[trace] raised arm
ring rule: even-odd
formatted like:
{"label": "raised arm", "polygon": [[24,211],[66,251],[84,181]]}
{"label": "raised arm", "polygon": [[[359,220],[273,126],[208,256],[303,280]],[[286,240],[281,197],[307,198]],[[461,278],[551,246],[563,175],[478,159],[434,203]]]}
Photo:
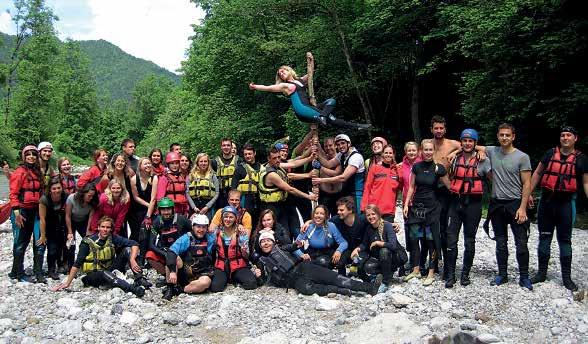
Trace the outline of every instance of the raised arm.
{"label": "raised arm", "polygon": [[290,84],[284,83],[280,83],[272,85],[266,86],[268,85],[258,85],[251,82],[249,85],[249,89],[254,90],[266,92],[280,93],[289,94],[291,93]]}

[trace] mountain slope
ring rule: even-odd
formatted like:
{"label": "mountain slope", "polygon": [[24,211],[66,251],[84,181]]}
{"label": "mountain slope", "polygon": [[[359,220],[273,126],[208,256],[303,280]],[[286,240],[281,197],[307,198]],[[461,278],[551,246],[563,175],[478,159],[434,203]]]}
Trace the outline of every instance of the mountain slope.
{"label": "mountain slope", "polygon": [[[109,100],[129,100],[137,82],[149,75],[153,74],[159,77],[163,77],[168,78],[175,83],[179,83],[181,77],[149,61],[135,57],[125,52],[117,46],[104,40],[91,40],[87,41],[79,41],[82,50],[88,57],[90,61],[91,70],[96,81],[97,89],[97,93],[100,99]],[[0,62],[7,62],[10,57],[11,48],[14,41],[14,37],[0,32]]]}

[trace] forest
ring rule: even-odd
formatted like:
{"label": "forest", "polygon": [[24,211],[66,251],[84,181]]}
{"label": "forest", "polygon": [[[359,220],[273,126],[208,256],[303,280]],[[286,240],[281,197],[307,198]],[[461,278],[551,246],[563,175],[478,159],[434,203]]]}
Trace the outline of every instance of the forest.
{"label": "forest", "polygon": [[[17,13],[13,17],[19,29],[15,39],[0,41],[0,49],[5,51],[0,68],[2,118],[0,151],[4,159],[13,160],[19,148],[29,142],[52,141],[59,152],[85,159],[99,146],[114,152],[123,138],[130,137],[137,141],[139,152],[144,154],[154,147],[166,148],[171,142],[180,142],[191,156],[203,151],[215,154],[221,137],[231,137],[240,145],[248,142],[263,150],[270,143],[288,134],[294,143],[308,128],[295,118],[285,97],[249,91],[248,82],[272,84],[279,65],[290,65],[302,75],[306,70],[305,52],[311,51],[316,59],[315,86],[318,101],[334,96],[338,101],[336,115],[344,119],[372,123],[373,131],[349,133],[360,148],[367,149],[368,135],[382,135],[400,149],[405,141],[429,137],[429,119],[438,113],[448,119],[449,137],[456,137],[465,126],[481,130],[483,144],[495,144],[495,127],[505,120],[517,126],[516,145],[537,160],[543,151],[557,144],[558,128],[564,124],[577,126],[580,133],[586,133],[586,121],[580,120],[587,111],[588,93],[586,61],[588,20],[579,0],[363,0],[193,0],[194,5],[205,9],[206,17],[199,23],[194,23],[194,32],[179,82],[160,75],[150,75],[135,83],[126,97],[103,96],[107,72],[96,73],[80,43],[73,41],[59,42],[54,26],[57,17],[43,0],[14,0]],[[120,73],[126,73],[130,65],[119,64]],[[586,147],[586,139],[581,136],[580,148]],[[109,92],[118,93],[114,83]],[[320,135],[333,134],[327,130]]]}

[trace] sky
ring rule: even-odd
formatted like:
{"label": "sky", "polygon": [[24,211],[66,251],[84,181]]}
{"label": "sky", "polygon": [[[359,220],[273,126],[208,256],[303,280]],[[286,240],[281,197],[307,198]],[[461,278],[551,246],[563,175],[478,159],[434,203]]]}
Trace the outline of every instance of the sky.
{"label": "sky", "polygon": [[[198,23],[204,16],[204,12],[188,0],[46,0],[46,3],[60,19],[54,25],[61,39],[70,38],[76,40],[92,40],[103,39],[116,45],[133,56],[152,61],[162,67],[174,72],[180,67],[181,61],[185,60],[186,51],[190,45],[189,38],[193,33],[192,24]],[[0,0],[0,31],[9,34],[15,34],[15,29],[10,12],[14,13],[14,8],[11,0]]]}

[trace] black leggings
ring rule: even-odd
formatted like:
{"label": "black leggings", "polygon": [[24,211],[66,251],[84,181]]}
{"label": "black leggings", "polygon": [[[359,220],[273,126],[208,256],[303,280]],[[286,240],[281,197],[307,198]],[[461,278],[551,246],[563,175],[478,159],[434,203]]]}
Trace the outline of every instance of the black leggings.
{"label": "black leggings", "polygon": [[33,242],[33,269],[35,274],[38,275],[42,274],[42,268],[45,249],[45,245],[37,245],[37,241],[40,237],[39,221],[38,216],[38,208],[29,209],[21,208],[20,212],[24,219],[23,227],[19,229],[16,225],[14,211],[11,214],[11,220],[13,224],[13,263],[10,275],[14,278],[20,278],[25,275],[24,268],[24,260],[26,251],[32,236]]}
{"label": "black leggings", "polygon": [[559,247],[560,257],[572,257],[572,245],[571,243],[573,223],[575,218],[575,200],[570,199],[566,200],[557,199],[546,196],[541,198],[538,210],[538,223],[539,235],[538,256],[541,264],[543,262],[546,267],[550,257],[551,244],[555,230],[557,229],[557,240]]}
{"label": "black leggings", "polygon": [[127,220],[130,230],[130,234],[129,239],[139,242],[139,236],[141,225],[147,213],[147,208],[144,209],[137,209],[130,211],[127,215]]}
{"label": "black leggings", "polygon": [[75,246],[72,246],[68,249],[66,245],[67,238],[65,226],[58,227],[48,224],[47,227],[48,232],[47,235],[47,259],[48,271],[55,271],[57,266],[66,263],[69,268],[73,265],[75,257]]}
{"label": "black leggings", "polygon": [[[230,278],[231,282],[236,283],[240,283],[243,288],[247,290],[251,290],[257,288],[257,282],[255,276],[252,271],[248,268],[242,268],[236,270],[232,272]],[[229,281],[229,275],[224,271],[215,267],[210,288],[210,292],[220,292],[224,291]]]}
{"label": "black leggings", "polygon": [[349,290],[363,292],[370,292],[371,284],[355,280],[338,274],[334,271],[305,261],[297,265],[293,272],[294,276],[293,287],[300,293],[304,295],[311,295],[316,293],[320,296],[324,296],[330,293],[336,293],[345,294],[345,290]]}
{"label": "black leggings", "polygon": [[424,264],[426,269],[434,269],[438,260],[438,255],[435,248],[434,240],[428,240],[424,237],[420,238],[409,238],[410,253],[411,269],[417,266],[421,266],[421,254],[423,257],[423,262],[427,256],[429,260],[428,265]]}

